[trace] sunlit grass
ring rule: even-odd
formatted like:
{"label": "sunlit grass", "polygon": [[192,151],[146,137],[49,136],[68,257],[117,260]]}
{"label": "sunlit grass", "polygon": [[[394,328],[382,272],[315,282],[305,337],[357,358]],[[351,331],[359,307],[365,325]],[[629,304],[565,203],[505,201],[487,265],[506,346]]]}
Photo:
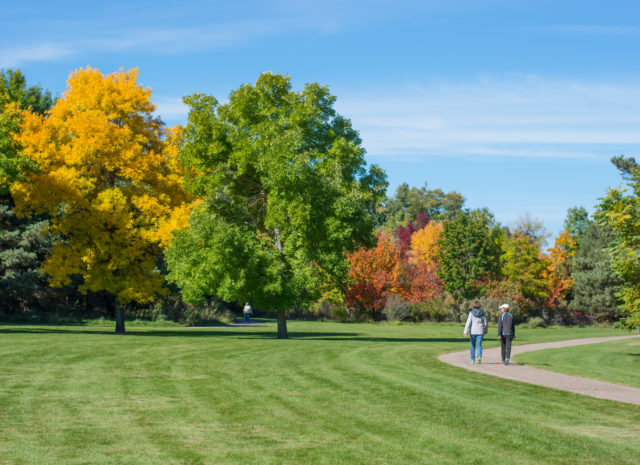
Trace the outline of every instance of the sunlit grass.
{"label": "sunlit grass", "polygon": [[553,371],[634,386],[640,388],[640,338],[557,349],[550,349],[522,354],[516,357],[516,361]]}
{"label": "sunlit grass", "polygon": [[[113,335],[112,328],[0,326],[0,463],[15,464],[537,464],[636,463],[640,450],[640,408],[490,377],[449,366],[437,360],[438,353],[468,348],[460,325],[386,325],[289,322],[291,340],[276,340],[274,323],[261,327],[241,327],[216,329],[134,328],[125,336]],[[573,329],[519,329],[517,343],[620,334],[617,330],[597,328]],[[486,347],[498,346],[496,337],[488,337]]]}

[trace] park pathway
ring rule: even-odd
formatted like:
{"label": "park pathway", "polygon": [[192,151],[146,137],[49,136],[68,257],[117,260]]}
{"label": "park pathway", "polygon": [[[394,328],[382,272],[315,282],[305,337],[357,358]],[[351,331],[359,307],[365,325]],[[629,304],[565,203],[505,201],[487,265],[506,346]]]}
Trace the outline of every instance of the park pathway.
{"label": "park pathway", "polygon": [[[636,388],[602,381],[552,372],[512,362],[509,366],[501,365],[501,348],[483,349],[482,364],[470,364],[469,359],[469,349],[459,352],[448,353],[440,355],[438,360],[476,372],[571,392],[598,398],[640,405],[640,388]],[[512,357],[525,352],[613,341],[631,338],[640,338],[638,335],[625,336],[604,337],[568,340],[544,343],[521,345],[512,347]]]}

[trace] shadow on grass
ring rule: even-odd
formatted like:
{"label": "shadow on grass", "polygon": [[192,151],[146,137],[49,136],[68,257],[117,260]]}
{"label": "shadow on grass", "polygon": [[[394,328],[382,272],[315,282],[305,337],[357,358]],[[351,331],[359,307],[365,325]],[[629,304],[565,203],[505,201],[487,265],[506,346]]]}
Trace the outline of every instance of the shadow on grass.
{"label": "shadow on grass", "polygon": [[[144,331],[137,329],[130,330],[123,334],[117,334],[112,330],[96,330],[40,327],[31,328],[22,326],[14,328],[0,328],[0,334],[54,334],[110,336],[121,337],[140,337],[181,338],[227,337],[254,339],[277,339],[276,332],[271,328],[267,328],[267,331],[251,331],[243,328],[231,327],[213,330],[192,328],[186,329],[178,328],[170,330],[149,328]],[[467,341],[467,338],[409,338],[364,336],[359,333],[351,332],[340,332],[336,333],[326,332],[301,332],[289,331],[290,340],[327,341],[343,341],[420,343],[431,342],[458,342]]]}

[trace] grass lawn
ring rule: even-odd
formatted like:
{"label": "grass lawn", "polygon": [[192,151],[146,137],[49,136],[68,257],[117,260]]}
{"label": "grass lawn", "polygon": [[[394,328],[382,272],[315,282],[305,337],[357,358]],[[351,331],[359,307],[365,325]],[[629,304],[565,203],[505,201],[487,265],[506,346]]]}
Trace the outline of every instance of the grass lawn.
{"label": "grass lawn", "polygon": [[[88,327],[0,326],[0,464],[360,464],[637,464],[640,453],[640,407],[576,395],[477,374],[437,361],[438,353],[467,349],[469,340],[462,337],[462,325],[392,325],[289,322],[290,340],[275,340],[275,325],[218,329],[134,328],[125,336],[112,335],[112,328]],[[624,333],[609,328],[518,329],[517,344]],[[498,346],[493,327],[484,347]]]}
{"label": "grass lawn", "polygon": [[640,388],[640,339],[633,339],[611,342],[601,343],[585,346],[580,346],[557,349],[550,349],[522,354],[516,357],[517,361],[526,364],[553,371],[634,386]]}

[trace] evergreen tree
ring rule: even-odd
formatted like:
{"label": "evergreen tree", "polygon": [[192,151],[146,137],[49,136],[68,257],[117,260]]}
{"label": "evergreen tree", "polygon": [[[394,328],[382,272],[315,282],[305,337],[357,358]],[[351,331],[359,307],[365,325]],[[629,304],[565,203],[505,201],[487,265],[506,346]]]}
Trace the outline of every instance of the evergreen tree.
{"label": "evergreen tree", "polygon": [[607,250],[612,240],[611,232],[606,228],[590,222],[582,238],[580,247],[572,258],[573,279],[574,283],[573,290],[573,299],[570,304],[570,310],[586,312],[597,321],[614,321],[621,317],[619,306],[620,302],[616,296],[617,291],[621,281],[611,267],[611,259]]}
{"label": "evergreen tree", "polygon": [[41,218],[18,219],[8,203],[0,203],[0,315],[7,317],[46,305],[45,299],[48,293],[47,277],[38,271],[40,265],[50,250],[51,246],[50,236],[47,234],[48,220]]}
{"label": "evergreen tree", "polygon": [[23,111],[28,110],[42,115],[49,109],[52,103],[51,94],[37,86],[27,86],[25,76],[18,70],[0,71],[0,315],[12,316],[25,311],[50,304],[54,297],[47,284],[46,277],[38,271],[42,262],[51,249],[51,239],[47,232],[48,224],[46,217],[41,216],[18,219],[13,210],[14,204],[8,186],[21,176],[28,167],[28,163],[21,153],[21,148],[12,136],[19,131],[23,116]]}

